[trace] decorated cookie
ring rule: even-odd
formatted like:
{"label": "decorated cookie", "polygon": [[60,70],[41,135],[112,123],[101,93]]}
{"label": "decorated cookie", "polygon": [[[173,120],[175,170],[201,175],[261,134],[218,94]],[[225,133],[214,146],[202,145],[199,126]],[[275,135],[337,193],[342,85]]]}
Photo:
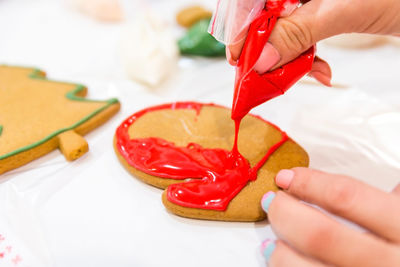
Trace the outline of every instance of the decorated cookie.
{"label": "decorated cookie", "polygon": [[207,18],[199,21],[189,28],[188,32],[180,39],[178,41],[179,50],[182,55],[192,55],[199,56],[212,57],[225,56],[225,45],[219,42],[212,36],[208,32],[208,27],[211,19]]}
{"label": "decorated cookie", "polygon": [[47,80],[44,72],[31,68],[0,66],[0,174],[21,166],[58,148],[59,148],[67,160],[75,160],[88,151],[88,144],[82,136],[105,122],[119,110],[120,105],[117,99],[112,99],[105,101],[97,101],[87,100],[83,98],[86,94],[87,90],[84,86],[75,84]]}
{"label": "decorated cookie", "polygon": [[162,201],[168,210],[178,215],[191,218],[230,221],[256,221],[264,219],[266,215],[261,208],[260,201],[265,192],[278,189],[274,182],[274,177],[279,170],[299,166],[308,166],[308,157],[306,152],[277,127],[257,116],[247,115],[241,123],[238,141],[238,154],[232,148],[235,137],[235,126],[230,117],[230,109],[210,104],[183,102],[152,107],[138,112],[128,118],[117,128],[114,140],[114,146],[118,157],[124,167],[137,178],[149,184],[165,190],[162,196]]}

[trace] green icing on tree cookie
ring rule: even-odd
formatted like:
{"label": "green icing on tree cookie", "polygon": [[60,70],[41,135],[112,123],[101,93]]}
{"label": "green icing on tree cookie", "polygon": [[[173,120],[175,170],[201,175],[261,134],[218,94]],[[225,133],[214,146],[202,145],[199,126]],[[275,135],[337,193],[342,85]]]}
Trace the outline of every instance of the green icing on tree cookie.
{"label": "green icing on tree cookie", "polygon": [[[112,105],[118,103],[118,99],[113,98],[103,101],[86,99],[86,98],[78,96],[80,92],[86,89],[86,87],[82,85],[65,82],[53,81],[47,79],[44,72],[38,69],[35,69],[27,76],[31,79],[35,79],[47,81],[54,83],[69,84],[74,86],[75,88],[65,94],[65,97],[73,101],[89,102],[93,102],[104,103],[104,105],[97,109],[93,111],[93,112],[77,121],[73,124],[53,132],[44,138],[33,143],[29,145],[21,147],[15,150],[5,154],[0,155],[0,160],[4,159],[22,152],[29,150],[42,144],[48,141],[52,138],[64,132],[75,129],[77,127],[86,122]],[[3,125],[0,125],[0,137],[3,129]],[[0,65],[0,67],[10,67],[8,66]]]}

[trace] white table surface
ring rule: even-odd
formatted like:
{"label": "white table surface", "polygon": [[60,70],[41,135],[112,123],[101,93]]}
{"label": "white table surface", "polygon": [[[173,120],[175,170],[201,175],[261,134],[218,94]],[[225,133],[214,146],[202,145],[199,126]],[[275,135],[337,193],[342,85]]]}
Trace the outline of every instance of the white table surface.
{"label": "white table surface", "polygon": [[[265,238],[274,236],[266,221],[255,223],[233,223],[192,220],[178,217],[167,212],[161,202],[161,191],[136,180],[122,168],[113,151],[112,140],[115,129],[130,114],[149,105],[181,100],[212,102],[229,106],[232,98],[234,71],[223,59],[181,58],[177,71],[163,85],[151,89],[127,79],[117,56],[118,42],[124,23],[109,24],[97,22],[69,8],[64,1],[46,0],[0,0],[0,63],[38,67],[46,71],[51,79],[81,83],[88,86],[90,99],[118,97],[122,105],[120,112],[107,123],[86,136],[91,151],[73,163],[66,162],[60,151],[55,151],[29,164],[0,176],[0,252],[6,251],[5,257],[0,259],[0,266],[14,266],[11,260],[20,257],[19,266],[236,266],[266,266],[259,252],[259,245]],[[400,181],[400,72],[400,47],[394,43],[363,50],[345,50],[321,44],[318,51],[320,56],[330,62],[334,75],[333,82],[343,88],[325,88],[307,79],[303,80],[286,94],[253,111],[277,124],[308,150],[314,168],[351,175],[388,191]],[[173,22],[175,9],[191,1],[148,1],[160,15],[171,22],[177,35],[183,33]],[[211,0],[205,3],[211,7],[216,3]]]}

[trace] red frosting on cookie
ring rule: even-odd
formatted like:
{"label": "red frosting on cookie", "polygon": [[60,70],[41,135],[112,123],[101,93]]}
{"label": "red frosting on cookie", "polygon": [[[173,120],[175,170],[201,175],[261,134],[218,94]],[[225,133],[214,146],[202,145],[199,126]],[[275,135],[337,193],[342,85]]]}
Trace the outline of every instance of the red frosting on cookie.
{"label": "red frosting on cookie", "polygon": [[[179,180],[192,179],[191,181],[185,181],[179,184],[170,185],[167,190],[167,197],[169,201],[182,206],[195,208],[221,210],[225,210],[230,201],[248,182],[256,179],[258,171],[276,149],[288,139],[287,134],[281,131],[282,139],[268,150],[267,154],[252,168],[249,163],[237,150],[229,151],[222,149],[216,149],[204,148],[197,144],[191,143],[184,147],[179,147],[163,139],[154,137],[130,139],[128,132],[129,127],[139,118],[149,112],[165,109],[194,109],[199,113],[203,104],[191,102],[168,104],[145,109],[134,114],[124,121],[116,131],[116,147],[120,153],[130,165],[139,170],[148,174],[159,177]],[[278,127],[271,125],[280,131]]]}

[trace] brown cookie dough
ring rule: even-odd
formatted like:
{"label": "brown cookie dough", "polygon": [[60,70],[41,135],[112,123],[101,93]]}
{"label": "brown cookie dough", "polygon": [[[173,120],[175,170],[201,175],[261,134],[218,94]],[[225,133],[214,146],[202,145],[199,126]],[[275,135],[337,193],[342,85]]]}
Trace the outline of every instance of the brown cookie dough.
{"label": "brown cookie dough", "polygon": [[84,86],[70,83],[47,80],[44,72],[31,68],[4,66],[0,66],[0,174],[21,166],[59,147],[67,160],[75,160],[88,151],[88,144],[82,136],[105,122],[119,110],[120,104],[115,98],[107,101],[91,101],[83,98],[88,91]]}
{"label": "brown cookie dough", "polygon": [[188,28],[190,27],[198,21],[202,19],[208,18],[212,18],[212,13],[209,11],[200,6],[191,6],[180,10],[176,16],[176,19],[179,25]]}

